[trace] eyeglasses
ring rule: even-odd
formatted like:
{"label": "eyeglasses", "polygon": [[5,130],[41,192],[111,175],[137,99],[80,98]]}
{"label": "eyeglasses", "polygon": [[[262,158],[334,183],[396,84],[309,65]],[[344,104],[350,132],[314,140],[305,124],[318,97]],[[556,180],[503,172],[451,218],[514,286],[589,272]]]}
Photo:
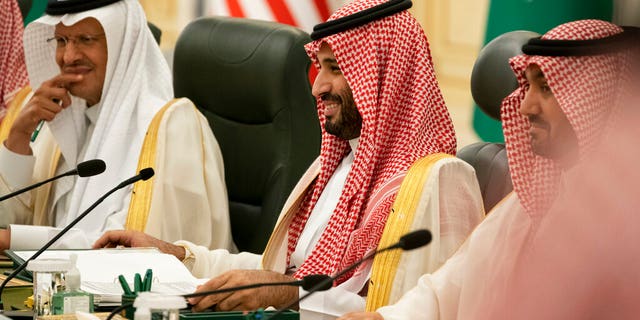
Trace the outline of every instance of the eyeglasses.
{"label": "eyeglasses", "polygon": [[102,34],[92,35],[67,36],[59,36],[57,35],[53,37],[46,40],[48,44],[54,44],[57,49],[65,48],[69,42],[73,42],[76,47],[81,48],[87,48],[91,47],[97,43],[100,38],[106,36],[103,32]]}

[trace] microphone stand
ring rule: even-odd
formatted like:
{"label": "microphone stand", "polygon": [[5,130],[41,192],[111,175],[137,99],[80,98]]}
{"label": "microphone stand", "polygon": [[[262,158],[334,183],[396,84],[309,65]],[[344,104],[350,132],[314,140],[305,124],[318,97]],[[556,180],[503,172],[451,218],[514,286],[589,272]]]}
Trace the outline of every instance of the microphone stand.
{"label": "microphone stand", "polygon": [[[331,278],[325,275],[314,275],[316,274],[306,276],[301,280],[286,282],[281,282],[259,283],[227,288],[215,290],[192,293],[182,295],[182,297],[186,298],[216,294],[236,291],[261,287],[272,286],[302,286],[306,290],[311,287],[312,288],[321,282]],[[126,303],[113,310],[105,320],[111,320],[116,314],[133,305],[133,303]]]}
{"label": "microphone stand", "polygon": [[399,244],[395,244],[389,247],[376,251],[372,251],[366,255],[359,261],[342,270],[333,276],[326,279],[320,282],[314,286],[301,297],[297,300],[293,302],[281,309],[271,315],[267,320],[273,319],[284,312],[307,298],[312,294],[324,288],[327,290],[327,286],[343,275],[359,266],[360,264],[378,254],[390,250],[401,248]]}
{"label": "microphone stand", "polygon": [[40,182],[34,184],[0,197],[0,202],[20,194],[38,187],[42,185],[66,176],[77,175],[81,177],[87,177],[96,175],[101,173],[105,171],[105,164],[103,160],[97,159],[88,160],[78,164],[75,169],[69,171]]}
{"label": "microphone stand", "polygon": [[26,187],[8,194],[0,197],[0,202],[15,196],[22,193],[33,189],[50,182],[66,176],[69,176],[77,174],[77,169],[74,169],[69,171],[40,182],[37,183]]}
{"label": "microphone stand", "polygon": [[348,267],[342,270],[330,278],[325,279],[314,286],[309,290],[300,298],[274,313],[265,320],[271,320],[307,298],[312,294],[318,291],[322,291],[330,289],[333,282],[340,277],[376,255],[383,252],[396,249],[411,250],[421,247],[427,244],[431,241],[431,235],[429,231],[424,229],[411,232],[402,236],[398,242],[388,247],[378,250],[373,251],[367,254],[362,258]]}
{"label": "microphone stand", "polygon": [[236,291],[249,289],[261,287],[276,286],[298,286],[302,285],[303,281],[295,281],[291,282],[284,282],[262,283],[258,283],[246,285],[215,290],[209,291],[198,292],[187,294],[181,295],[185,298],[188,298],[223,293]]}
{"label": "microphone stand", "polygon": [[[0,310],[4,310],[4,305],[1,299],[1,295],[7,283],[23,270],[25,269],[29,261],[33,260],[39,256],[47,249],[63,236],[67,232],[94,209],[97,206],[101,203],[110,195],[116,191],[124,187],[129,184],[122,183],[111,190],[101,197],[80,215],[58,233],[32,256],[10,274],[5,279],[0,286]],[[140,178],[131,182],[132,178],[130,179],[126,181],[132,183],[144,178],[140,177]],[[151,175],[153,175],[153,171],[151,169]],[[147,180],[150,176],[149,177],[143,180]],[[140,174],[136,176],[137,178]]]}
{"label": "microphone stand", "polygon": [[274,286],[300,286],[306,290],[310,290],[320,284],[327,281],[327,280],[331,280],[329,276],[325,275],[313,274],[304,277],[300,280],[284,282],[279,282],[257,283],[246,285],[215,290],[192,293],[181,295],[186,298],[216,294],[236,291],[255,288],[261,287]]}

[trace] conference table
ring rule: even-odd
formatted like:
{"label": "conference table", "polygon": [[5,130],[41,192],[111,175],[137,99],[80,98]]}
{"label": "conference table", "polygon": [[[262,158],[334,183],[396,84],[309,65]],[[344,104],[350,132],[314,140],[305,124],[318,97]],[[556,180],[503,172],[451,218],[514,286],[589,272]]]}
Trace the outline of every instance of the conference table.
{"label": "conference table", "polygon": [[[2,300],[4,304],[4,312],[0,314],[0,320],[3,316],[14,319],[33,319],[33,313],[25,303],[33,293],[32,283],[25,278],[11,280],[2,293]],[[181,310],[180,315],[180,320],[202,320],[213,319],[238,320],[265,319],[276,311],[265,311],[261,310],[250,312],[207,312],[193,313],[188,310]],[[4,277],[12,270],[13,265],[13,261],[4,255],[0,255],[0,271],[2,271],[2,275],[0,275],[0,282],[4,281]],[[276,318],[282,320],[299,320],[299,313],[295,311],[285,311]],[[75,315],[58,315],[43,317],[43,319],[54,320],[70,320],[75,319]],[[112,308],[98,308],[95,313],[99,318],[104,319],[108,316]],[[118,315],[112,319],[116,320],[125,318]]]}

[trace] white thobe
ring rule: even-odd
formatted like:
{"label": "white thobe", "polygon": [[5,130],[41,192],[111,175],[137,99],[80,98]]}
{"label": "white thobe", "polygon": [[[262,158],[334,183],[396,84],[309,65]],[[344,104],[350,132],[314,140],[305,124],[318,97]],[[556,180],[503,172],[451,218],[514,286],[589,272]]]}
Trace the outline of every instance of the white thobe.
{"label": "white thobe", "polygon": [[[35,162],[35,155],[21,155],[8,150],[3,143],[0,147],[0,174],[7,177],[8,184],[20,188],[25,187],[32,183],[33,170]],[[44,226],[20,225],[11,225],[11,250],[17,250],[38,248],[58,233],[63,228],[55,228]],[[49,221],[55,221],[55,226],[65,226],[67,222],[76,218],[77,216],[70,217],[68,213],[70,207],[71,193],[78,177],[74,175],[58,179],[53,186],[53,209]],[[84,156],[89,140],[94,129],[100,112],[101,104],[86,108],[85,115],[87,125],[84,141],[77,153],[77,159],[66,160],[62,155],[56,170],[56,176],[64,173],[68,167],[73,167],[73,163],[78,163]],[[55,243],[53,248],[87,248],[99,238],[103,229],[85,232],[79,229],[72,229],[62,238]],[[123,229],[127,212],[125,208],[111,215],[105,223],[111,229]]]}
{"label": "white thobe", "polygon": [[[482,213],[480,196],[475,175],[472,168],[461,160],[454,158],[447,158],[435,165],[429,174],[433,178],[420,199],[430,199],[423,212],[415,213],[423,220],[430,220],[437,217],[439,231],[433,255],[439,261],[407,261],[412,267],[401,266],[407,270],[415,270],[417,265],[439,264],[441,257],[454,251],[478,222]],[[282,250],[286,250],[286,235],[274,240],[277,232],[284,232],[288,229],[284,217],[292,204],[303,195],[308,183],[314,180],[318,173],[319,162],[317,160],[300,180],[287,201],[269,244],[275,249],[270,257],[249,253],[231,254],[225,250],[210,250],[186,241],[179,241],[175,243],[186,248],[188,256],[184,263],[196,277],[203,278],[214,277],[224,272],[234,269],[263,269],[264,258],[279,261],[285,257]],[[315,293],[300,304],[301,319],[333,319],[345,313],[353,311],[364,311],[366,298],[359,295],[369,278],[372,262],[367,261],[361,270],[346,281],[328,291]],[[300,264],[301,257],[306,257],[311,251],[315,242],[314,235],[320,235],[330,216],[327,212],[333,212],[337,202],[334,198],[339,197],[340,191],[344,184],[340,177],[343,169],[348,168],[349,156],[342,162],[320,197],[327,200],[318,201],[311,214],[291,261],[296,265]],[[278,266],[266,266],[272,271],[285,272],[287,266],[282,263],[282,269]],[[398,287],[402,291],[406,285],[402,284]],[[430,212],[435,208],[439,213]],[[301,290],[300,296],[306,293]]]}

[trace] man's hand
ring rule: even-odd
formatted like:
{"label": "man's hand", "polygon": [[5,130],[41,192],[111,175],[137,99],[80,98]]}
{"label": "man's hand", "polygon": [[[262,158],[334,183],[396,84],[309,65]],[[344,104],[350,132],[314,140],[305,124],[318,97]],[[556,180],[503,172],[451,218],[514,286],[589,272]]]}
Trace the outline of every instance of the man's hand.
{"label": "man's hand", "polygon": [[19,154],[28,155],[32,154],[29,144],[31,136],[36,127],[41,120],[49,121],[53,120],[58,113],[71,104],[71,98],[66,87],[71,83],[77,82],[82,80],[82,75],[61,74],[45,82],[35,91],[33,96],[18,116],[11,127],[9,135],[4,145],[11,151]]}
{"label": "man's hand", "polygon": [[10,230],[8,229],[0,229],[0,251],[2,251],[6,250],[10,248]]}
{"label": "man's hand", "polygon": [[[189,298],[189,303],[193,305],[193,311],[202,311],[214,305],[216,310],[224,311],[233,310],[254,310],[271,306],[278,308],[284,307],[298,299],[298,288],[295,286],[273,286],[242,290],[220,294]],[[210,280],[197,288],[196,292],[215,290],[240,286],[258,283],[287,282],[297,280],[292,277],[271,271],[259,270],[232,270]]]}
{"label": "man's hand", "polygon": [[384,319],[379,313],[375,312],[352,312],[346,314],[339,318],[337,319],[340,320],[384,320]]}
{"label": "man's hand", "polygon": [[155,247],[165,253],[174,255],[180,260],[184,260],[186,252],[184,248],[158,239],[139,231],[121,230],[106,231],[93,245],[93,249],[104,248],[113,248],[117,246],[136,247]]}

